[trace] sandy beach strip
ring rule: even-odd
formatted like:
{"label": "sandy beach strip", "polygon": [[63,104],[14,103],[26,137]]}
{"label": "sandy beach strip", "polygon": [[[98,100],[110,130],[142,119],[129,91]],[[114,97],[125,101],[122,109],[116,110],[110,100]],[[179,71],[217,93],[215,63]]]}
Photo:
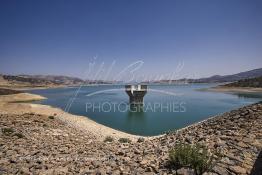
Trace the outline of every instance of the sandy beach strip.
{"label": "sandy beach strip", "polygon": [[217,86],[215,87],[201,89],[198,90],[200,91],[205,91],[220,92],[238,93],[262,93],[262,88],[258,88],[246,87],[231,87],[219,86]]}

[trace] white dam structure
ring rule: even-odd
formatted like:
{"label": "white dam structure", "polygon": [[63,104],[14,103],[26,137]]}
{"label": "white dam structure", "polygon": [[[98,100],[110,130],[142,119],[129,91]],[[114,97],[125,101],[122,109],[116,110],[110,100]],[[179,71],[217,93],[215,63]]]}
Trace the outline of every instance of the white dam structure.
{"label": "white dam structure", "polygon": [[129,103],[132,104],[144,104],[144,96],[146,95],[147,91],[147,85],[126,85],[125,88],[125,90],[129,97]]}

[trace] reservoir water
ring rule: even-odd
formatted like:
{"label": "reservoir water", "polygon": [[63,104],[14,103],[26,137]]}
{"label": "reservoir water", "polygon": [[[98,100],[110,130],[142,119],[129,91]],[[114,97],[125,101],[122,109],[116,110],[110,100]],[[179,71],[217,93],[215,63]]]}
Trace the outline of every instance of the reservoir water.
{"label": "reservoir water", "polygon": [[148,85],[149,90],[144,98],[144,108],[130,108],[128,95],[125,93],[124,86],[120,85],[104,85],[64,88],[33,90],[28,91],[48,98],[45,100],[34,102],[60,108],[68,112],[73,114],[85,116],[99,123],[118,130],[133,134],[148,136],[158,135],[170,130],[179,129],[189,125],[203,120],[218,114],[250,104],[261,101],[262,97],[262,94],[255,94],[235,93],[235,94],[216,92],[201,91],[198,89],[207,88],[218,84],[190,84],[186,85]]}

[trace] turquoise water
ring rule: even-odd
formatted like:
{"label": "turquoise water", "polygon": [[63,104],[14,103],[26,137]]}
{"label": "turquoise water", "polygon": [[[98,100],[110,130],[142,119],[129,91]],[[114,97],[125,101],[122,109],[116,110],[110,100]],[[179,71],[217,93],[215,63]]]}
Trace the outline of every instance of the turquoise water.
{"label": "turquoise water", "polygon": [[143,110],[136,108],[130,108],[128,103],[129,99],[128,95],[124,91],[124,86],[115,85],[86,86],[79,88],[80,87],[36,90],[29,91],[49,98],[35,103],[39,103],[49,105],[60,108],[71,113],[84,116],[88,116],[91,119],[99,123],[128,133],[149,136],[161,134],[169,130],[179,129],[194,123],[224,112],[246,105],[261,101],[262,97],[262,94],[235,94],[201,91],[197,89],[206,88],[212,86],[216,86],[216,84],[190,84],[188,85],[150,85],[149,90],[144,99],[145,104]]}

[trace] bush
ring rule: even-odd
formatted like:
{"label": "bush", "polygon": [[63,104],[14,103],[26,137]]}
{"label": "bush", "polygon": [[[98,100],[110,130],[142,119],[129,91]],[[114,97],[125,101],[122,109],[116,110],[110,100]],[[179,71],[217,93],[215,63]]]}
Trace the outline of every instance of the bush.
{"label": "bush", "polygon": [[188,167],[190,163],[191,146],[187,144],[177,144],[169,153],[170,162],[171,164],[176,170],[182,167]]}
{"label": "bush", "polygon": [[23,138],[24,136],[24,135],[20,133],[16,133],[12,136],[17,136],[19,138]]}
{"label": "bush", "polygon": [[47,118],[51,119],[54,119],[54,116],[50,116]]}
{"label": "bush", "polygon": [[142,137],[138,138],[137,142],[139,142],[140,143],[145,141],[146,140]]}
{"label": "bush", "polygon": [[22,138],[25,136],[23,134],[16,132],[15,134],[15,130],[12,128],[2,128],[2,132],[4,135],[11,136],[17,136],[18,138]]}
{"label": "bush", "polygon": [[128,138],[120,138],[118,141],[121,143],[130,143],[132,141]]}
{"label": "bush", "polygon": [[208,152],[208,149],[204,146],[198,145],[180,144],[182,143],[178,144],[169,152],[170,164],[174,167],[176,171],[180,168],[185,167],[192,168],[194,171],[196,175],[200,175],[204,173],[205,172],[210,171],[213,167],[215,163],[215,156]]}
{"label": "bush", "polygon": [[113,142],[114,140],[114,138],[110,136],[106,136],[108,137],[105,137],[104,142]]}
{"label": "bush", "polygon": [[39,123],[43,123],[43,121],[39,120],[33,120],[34,122]]}
{"label": "bush", "polygon": [[2,128],[2,130],[3,134],[8,135],[12,134],[14,131],[12,128]]}

